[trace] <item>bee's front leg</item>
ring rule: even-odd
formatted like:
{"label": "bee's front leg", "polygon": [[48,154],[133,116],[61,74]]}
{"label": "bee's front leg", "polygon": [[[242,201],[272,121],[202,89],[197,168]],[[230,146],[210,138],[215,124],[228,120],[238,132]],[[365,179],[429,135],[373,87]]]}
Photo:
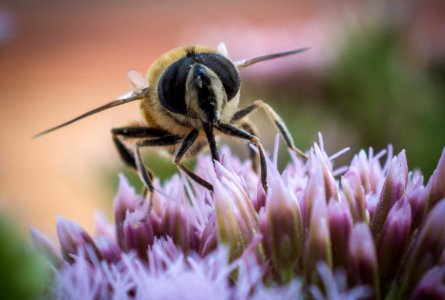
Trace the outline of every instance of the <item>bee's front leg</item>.
{"label": "bee's front leg", "polygon": [[211,191],[213,191],[213,185],[196,174],[183,165],[181,162],[183,158],[186,153],[192,146],[195,142],[198,136],[199,132],[198,130],[194,129],[186,136],[179,147],[175,156],[174,163],[182,170],[193,180],[202,186],[206,188]]}
{"label": "bee's front leg", "polygon": [[261,170],[260,174],[261,180],[262,185],[266,193],[268,189],[267,182],[267,166],[264,148],[260,142],[259,138],[257,136],[253,135],[245,130],[241,129],[229,124],[220,123],[214,127],[221,132],[227,135],[240,138],[246,140],[255,145],[258,149],[260,157]]}

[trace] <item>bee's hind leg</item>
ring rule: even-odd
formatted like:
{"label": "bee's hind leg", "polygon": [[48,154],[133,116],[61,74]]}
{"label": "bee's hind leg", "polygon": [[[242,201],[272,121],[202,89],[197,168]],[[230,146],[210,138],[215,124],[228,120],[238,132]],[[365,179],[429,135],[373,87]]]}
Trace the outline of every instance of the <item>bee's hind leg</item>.
{"label": "bee's hind leg", "polygon": [[288,148],[294,152],[300,157],[305,160],[309,159],[306,154],[295,146],[291,135],[286,125],[279,115],[275,111],[274,109],[262,100],[257,100],[250,105],[237,111],[233,116],[230,123],[234,123],[240,121],[244,118],[250,115],[259,109],[263,109],[268,117],[270,119],[281,135],[286,143]]}

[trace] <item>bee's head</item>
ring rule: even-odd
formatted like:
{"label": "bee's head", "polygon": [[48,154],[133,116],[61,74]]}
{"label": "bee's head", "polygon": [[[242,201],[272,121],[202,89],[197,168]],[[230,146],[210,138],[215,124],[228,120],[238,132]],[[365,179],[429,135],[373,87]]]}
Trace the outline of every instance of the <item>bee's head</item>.
{"label": "bee's head", "polygon": [[232,62],[223,56],[215,53],[196,53],[192,52],[170,65],[162,75],[158,84],[158,94],[160,102],[168,111],[196,119],[200,119],[204,123],[211,124],[219,122],[222,111],[226,103],[234,98],[239,91],[240,85],[240,80],[238,71]]}
{"label": "bee's head", "polygon": [[196,63],[191,66],[186,80],[185,91],[185,102],[189,112],[199,118],[205,123],[218,123],[220,119],[222,109],[227,101],[227,96],[222,83],[214,71],[213,71],[204,65],[199,63]]}

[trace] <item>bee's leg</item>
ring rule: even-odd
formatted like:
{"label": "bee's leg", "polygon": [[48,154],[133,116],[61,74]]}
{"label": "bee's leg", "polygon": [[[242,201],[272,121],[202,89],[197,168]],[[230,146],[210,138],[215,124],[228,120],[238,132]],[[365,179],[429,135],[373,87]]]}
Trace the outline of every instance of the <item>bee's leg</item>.
{"label": "bee's leg", "polygon": [[[135,156],[131,150],[115,135],[113,135],[113,141],[118,151],[119,155],[126,166],[127,166],[137,171]],[[149,190],[146,186],[146,184],[144,184],[142,194],[145,198],[146,197]],[[150,182],[154,181],[153,180],[153,176],[151,171],[147,169],[147,174],[150,179]]]}
{"label": "bee's leg", "polygon": [[260,156],[261,174],[260,172],[261,180],[262,184],[265,191],[267,192],[267,167],[264,148],[263,148],[258,137],[250,133],[245,130],[232,126],[234,125],[220,123],[214,127],[221,132],[227,135],[247,140],[252,143],[258,148]]}
{"label": "bee's leg", "polygon": [[272,121],[284,139],[288,147],[303,159],[307,159],[307,157],[302,151],[295,147],[292,137],[289,132],[284,122],[281,118],[275,111],[275,110],[266,103],[261,100],[257,100],[250,105],[237,111],[233,116],[231,122],[235,122],[238,121],[252,113],[261,107],[265,111],[267,115]]}
{"label": "bee's leg", "polygon": [[181,163],[181,161],[189,148],[192,146],[198,136],[198,130],[192,130],[184,139],[179,147],[179,148],[175,156],[174,163],[182,170],[193,180],[204,187],[211,191],[213,191],[213,187],[210,183],[199,176],[190,170]]}
{"label": "bee's leg", "polygon": [[158,138],[162,138],[167,136],[171,136],[170,133],[160,129],[138,126],[132,126],[128,127],[113,128],[112,133],[113,141],[116,147],[121,158],[126,165],[134,169],[139,173],[144,173],[139,175],[144,183],[144,195],[149,191],[153,191],[153,184],[152,186],[153,177],[152,173],[148,169],[142,162],[139,153],[139,165],[143,167],[144,170],[138,168],[137,157],[137,153],[127,147],[120,137],[129,138],[154,138],[154,144]]}
{"label": "bee's leg", "polygon": [[[241,123],[240,124],[241,128],[248,132],[249,133],[255,136],[259,136],[258,132],[256,128],[250,121],[246,120]],[[255,172],[259,171],[258,170],[258,162],[256,156],[256,152],[250,147],[248,147],[249,153],[250,158],[252,162],[252,167]]]}
{"label": "bee's leg", "polygon": [[220,160],[216,144],[215,137],[213,131],[213,125],[209,124],[204,124],[204,131],[206,135],[209,145],[211,153],[213,163],[214,165],[216,160],[217,161],[219,162]]}
{"label": "bee's leg", "polygon": [[111,130],[114,143],[116,147],[121,158],[126,165],[136,170],[137,169],[134,154],[122,141],[119,137],[130,138],[151,138],[162,137],[170,134],[166,131],[155,128],[151,128],[139,126],[131,126],[129,127],[124,127],[114,128]]}
{"label": "bee's leg", "polygon": [[172,135],[170,133],[166,131],[161,129],[141,126],[130,126],[126,127],[121,127],[113,128],[111,131],[114,137],[115,136],[119,136],[131,138],[148,138],[163,137],[168,135]]}
{"label": "bee's leg", "polygon": [[135,161],[136,169],[139,175],[148,191],[153,192],[153,177],[151,173],[147,168],[142,159],[140,148],[145,147],[165,146],[169,146],[177,144],[180,140],[180,136],[171,135],[150,139],[143,139],[136,142],[134,151],[135,155]]}

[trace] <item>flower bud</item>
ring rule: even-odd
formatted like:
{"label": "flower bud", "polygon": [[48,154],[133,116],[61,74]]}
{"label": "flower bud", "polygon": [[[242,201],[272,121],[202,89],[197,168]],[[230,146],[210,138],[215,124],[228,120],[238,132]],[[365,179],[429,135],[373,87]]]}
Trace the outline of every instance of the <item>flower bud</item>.
{"label": "flower bud", "polygon": [[119,185],[118,190],[113,202],[114,204],[113,211],[114,209],[114,215],[116,226],[116,236],[118,244],[122,249],[125,249],[125,245],[123,233],[123,225],[127,212],[135,210],[143,201],[143,197],[137,195],[124,176],[120,174],[119,179]]}
{"label": "flower bud", "polygon": [[325,198],[329,201],[333,200],[335,201],[339,201],[339,198],[338,187],[333,175],[332,164],[326,153],[321,151],[318,147],[315,147],[316,153],[318,155],[323,176],[324,181],[325,193]]}
{"label": "flower bud", "polygon": [[309,161],[311,164],[309,171],[309,177],[307,185],[304,193],[303,206],[302,213],[303,211],[303,220],[305,228],[309,228],[311,220],[312,212],[316,199],[320,198],[327,202],[327,200],[325,197],[325,192],[323,176],[321,167],[314,157],[313,151],[311,151],[309,155]]}
{"label": "flower bud", "polygon": [[415,288],[410,299],[412,300],[435,299],[440,300],[445,298],[445,266],[437,266],[432,268],[424,275],[419,283]]}
{"label": "flower bud", "polygon": [[298,262],[304,246],[302,217],[298,201],[294,195],[286,188],[276,169],[272,169],[269,184],[269,191],[267,197],[265,212],[260,219],[260,229],[263,236],[263,244],[266,250],[266,255],[268,255],[274,267],[279,274],[283,282],[288,282],[292,278],[293,272]]}
{"label": "flower bud", "polygon": [[430,268],[433,267],[441,261],[444,248],[445,250],[445,224],[444,220],[445,212],[445,198],[432,209],[426,218],[426,220],[419,232],[416,240],[414,244],[410,249],[407,260],[403,281],[403,293],[407,293],[419,280],[424,273]]}
{"label": "flower bud", "polygon": [[427,186],[428,191],[429,189],[429,203],[428,207],[430,211],[437,203],[445,197],[445,148],[444,148],[437,166],[429,180]]}
{"label": "flower bud", "polygon": [[310,281],[316,273],[316,264],[323,260],[329,267],[332,267],[332,254],[328,220],[326,202],[322,193],[318,193],[318,195],[314,200],[314,204],[311,215],[310,224],[305,247],[304,267],[306,276]]}
{"label": "flower bud", "polygon": [[348,261],[349,259],[348,265],[349,279],[355,284],[368,284],[373,287],[375,299],[379,299],[378,265],[376,251],[372,236],[368,226],[363,223],[358,223],[353,228],[350,235],[349,242]]}
{"label": "flower bud", "polygon": [[388,174],[382,189],[380,196],[380,200],[378,203],[371,222],[371,229],[375,237],[379,239],[387,216],[391,208],[396,201],[400,199],[405,191],[408,177],[408,169],[405,151],[402,151],[397,157],[393,158],[389,166]]}
{"label": "flower bud", "polygon": [[316,143],[312,149],[310,157],[308,163],[308,168],[311,173],[318,169],[322,175],[325,195],[325,199],[329,200],[333,199],[338,201],[338,189],[332,171],[332,164],[329,158],[326,153],[322,150],[320,148]]}
{"label": "flower bud", "polygon": [[91,248],[97,258],[101,259],[102,257],[98,249],[93,240],[87,232],[81,228],[78,224],[71,221],[66,220],[62,218],[58,218],[57,223],[57,233],[61,246],[61,250],[64,260],[70,263],[74,263],[74,258],[78,253],[79,250],[84,250],[88,257]]}
{"label": "flower bud", "polygon": [[128,211],[127,212],[123,226],[123,236],[125,248],[126,251],[135,250],[138,255],[141,259],[146,260],[147,256],[148,247],[152,245],[154,240],[154,235],[153,230],[148,213],[147,205],[145,205],[136,210],[132,212]]}
{"label": "flower bud", "polygon": [[202,257],[208,254],[215,249],[216,249],[217,245],[216,226],[216,214],[212,213],[208,220],[200,238],[199,253]]}
{"label": "flower bud", "polygon": [[246,191],[241,188],[235,177],[220,164],[216,162],[215,166],[217,173],[225,175],[219,180],[213,180],[216,217],[217,238],[219,242],[228,246],[230,250],[230,258],[232,259],[239,256],[249,243],[258,230],[258,216]]}
{"label": "flower bud", "polygon": [[360,179],[359,174],[355,169],[351,167],[349,171],[343,176],[341,181],[343,189],[343,192],[348,203],[350,208],[352,218],[354,222],[367,222],[368,217],[366,211],[365,190],[361,183]]}
{"label": "flower bud", "polygon": [[263,187],[262,186],[261,182],[258,182],[256,190],[256,196],[252,201],[254,207],[256,212],[259,212],[261,208],[265,207],[266,201],[266,194]]}
{"label": "flower bud", "polygon": [[191,250],[197,251],[199,244],[195,229],[187,216],[186,208],[181,205],[177,205],[177,203],[172,203],[167,206],[165,213],[162,218],[162,225],[161,227],[164,234],[172,238],[174,244],[182,248],[183,252],[187,254]]}
{"label": "flower bud", "polygon": [[100,236],[95,239],[95,241],[96,245],[104,260],[108,262],[109,263],[118,263],[121,259],[122,251],[119,247],[114,240],[112,240],[105,236]]}
{"label": "flower bud", "polygon": [[428,203],[428,191],[425,187],[421,186],[406,193],[402,200],[410,204],[411,211],[412,215],[412,224],[411,229],[412,231],[417,228],[419,228],[424,220],[426,214],[426,210]]}
{"label": "flower bud", "polygon": [[335,267],[340,266],[347,267],[347,255],[344,254],[348,252],[348,243],[350,232],[352,228],[352,220],[349,209],[348,204],[344,203],[345,202],[330,201],[327,208],[329,230],[332,247],[333,263]]}
{"label": "flower bud", "polygon": [[378,193],[384,178],[382,168],[378,160],[379,154],[374,156],[372,148],[369,151],[368,156],[364,150],[360,150],[358,154],[354,156],[349,169],[354,169],[357,173],[360,180],[361,186],[363,187],[365,195],[370,194],[374,194]]}
{"label": "flower bud", "polygon": [[[404,250],[407,244],[410,233],[411,221],[411,209],[409,204],[405,201],[399,200],[391,209],[386,220],[378,247],[379,251],[380,273],[381,283],[389,282],[388,278],[392,278],[395,274],[401,261],[401,257],[403,256]],[[382,288],[387,288],[387,286]]]}

